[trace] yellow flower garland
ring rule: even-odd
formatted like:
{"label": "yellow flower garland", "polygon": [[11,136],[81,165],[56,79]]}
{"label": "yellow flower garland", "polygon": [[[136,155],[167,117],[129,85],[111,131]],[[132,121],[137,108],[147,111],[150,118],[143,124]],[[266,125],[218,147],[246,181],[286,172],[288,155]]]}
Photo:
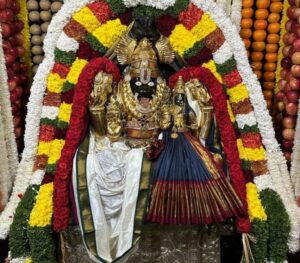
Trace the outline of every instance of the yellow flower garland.
{"label": "yellow flower garland", "polygon": [[63,102],[60,106],[59,110],[58,119],[65,122],[69,123],[70,117],[71,116],[72,104],[68,104]]}
{"label": "yellow flower garland", "polygon": [[242,83],[241,83],[229,89],[227,89],[227,93],[229,96],[230,102],[232,103],[236,103],[241,101],[247,98],[249,98],[249,94],[246,85]]}
{"label": "yellow flower garland", "polygon": [[210,17],[206,12],[202,17],[200,21],[198,23],[191,31],[192,34],[196,37],[197,41],[199,41],[206,37],[207,35],[216,30],[217,26],[216,24]]}
{"label": "yellow flower garland", "polygon": [[28,73],[27,71],[28,81],[28,87],[32,86],[31,85],[32,75],[32,67],[31,50],[30,35],[29,28],[28,13],[26,1],[19,0],[20,8],[20,13],[18,14],[18,18],[24,23],[24,27],[22,31],[21,32],[23,36],[24,41],[23,46],[24,47],[26,51],[24,55],[21,59],[21,61],[24,61],[28,67]]}
{"label": "yellow flower garland", "polygon": [[276,75],[275,89],[274,91],[276,95],[279,91],[278,83],[280,79],[280,72],[282,68],[281,65],[281,61],[283,58],[282,49],[283,51],[284,45],[283,40],[283,36],[286,32],[286,30],[285,26],[288,19],[287,12],[288,6],[289,8],[289,4],[288,0],[284,0],[283,5],[282,17],[280,27],[280,35],[279,48],[277,60]]}
{"label": "yellow flower garland", "polygon": [[74,14],[72,18],[82,25],[87,31],[91,33],[101,25],[101,24],[98,20],[94,15],[92,11],[87,7],[84,7]]}
{"label": "yellow flower garland", "polygon": [[246,186],[247,196],[248,206],[248,210],[251,223],[254,219],[258,219],[264,221],[268,220],[267,219],[267,216],[261,203],[257,189],[257,188],[254,183],[247,183]]}
{"label": "yellow flower garland", "polygon": [[51,145],[51,142],[48,142],[40,141],[38,145],[37,155],[45,155],[49,156],[50,149]]}
{"label": "yellow flower garland", "polygon": [[244,147],[243,143],[241,139],[237,139],[237,144],[240,158],[245,160],[254,161],[260,161],[265,159],[265,151],[263,147],[262,146],[258,148],[252,148]]}
{"label": "yellow flower garland", "polygon": [[65,141],[65,140],[60,139],[56,139],[52,141],[51,144],[49,152],[49,155],[48,164],[55,164],[59,159],[61,155],[61,151],[64,145]]}
{"label": "yellow flower garland", "polygon": [[48,91],[55,93],[61,93],[61,92],[63,88],[63,84],[65,83],[65,79],[61,78],[59,74],[55,73],[50,73],[47,81],[47,85]]}
{"label": "yellow flower garland", "polygon": [[192,48],[197,40],[196,36],[190,31],[185,28],[182,24],[177,24],[179,25],[176,25],[169,38],[170,43],[174,51],[175,51],[180,55],[182,56],[186,50]]}
{"label": "yellow flower garland", "polygon": [[212,59],[206,63],[202,64],[202,67],[209,69],[213,74],[218,81],[219,81],[222,85],[223,81],[222,77],[217,71],[216,65],[213,59]]}
{"label": "yellow flower garland", "polygon": [[120,19],[114,19],[116,20],[111,20],[104,24],[100,26],[93,32],[93,36],[94,36],[100,41],[102,45],[108,48],[110,48],[121,35],[126,31],[127,27],[121,23]]}
{"label": "yellow flower garland", "polygon": [[78,80],[80,74],[82,70],[88,62],[87,60],[81,59],[76,58],[76,59],[72,65],[72,66],[67,76],[67,81],[68,81],[73,84],[76,84]]}
{"label": "yellow flower garland", "polygon": [[53,187],[53,182],[42,185],[40,188],[39,193],[37,197],[36,202],[31,212],[29,220],[29,226],[32,227],[44,227],[50,224],[51,223],[52,213],[52,209],[53,203],[52,199]]}

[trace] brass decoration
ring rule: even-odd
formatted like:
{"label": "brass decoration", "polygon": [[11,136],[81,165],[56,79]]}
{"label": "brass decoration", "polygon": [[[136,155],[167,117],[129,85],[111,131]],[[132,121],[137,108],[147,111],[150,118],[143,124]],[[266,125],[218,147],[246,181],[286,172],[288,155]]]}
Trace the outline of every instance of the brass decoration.
{"label": "brass decoration", "polygon": [[116,141],[121,136],[122,130],[122,119],[119,104],[115,95],[112,95],[109,102],[107,106],[107,112],[106,116],[107,122],[107,135],[111,141]]}
{"label": "brass decoration", "polygon": [[105,104],[107,101],[108,97],[112,92],[112,88],[113,80],[112,76],[107,74],[102,71],[96,75],[94,82],[93,89],[90,95],[89,105],[89,109],[92,123],[96,134],[96,137],[100,137],[105,135],[105,126],[106,122],[105,111]]}
{"label": "brass decoration", "polygon": [[197,101],[198,104],[201,110],[201,118],[199,127],[198,131],[198,135],[203,139],[207,139],[213,122],[213,115],[214,109],[212,105],[211,96],[207,90],[205,86],[196,79],[192,79],[191,81],[186,84],[191,94],[193,100]]}
{"label": "brass decoration", "polygon": [[115,52],[117,55],[117,59],[119,64],[122,65],[126,65],[131,63],[131,59],[134,51],[137,44],[136,40],[132,38],[127,34],[124,34],[121,38],[119,42],[116,46]]}
{"label": "brass decoration", "polygon": [[160,63],[170,64],[174,61],[175,57],[175,53],[172,48],[167,37],[161,36],[160,38],[155,45],[156,48],[158,52],[159,58]]}

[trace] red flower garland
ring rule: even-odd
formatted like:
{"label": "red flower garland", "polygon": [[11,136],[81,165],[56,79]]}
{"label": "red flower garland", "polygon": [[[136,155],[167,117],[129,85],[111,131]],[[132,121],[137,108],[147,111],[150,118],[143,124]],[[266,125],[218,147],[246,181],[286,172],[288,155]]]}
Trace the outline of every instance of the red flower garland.
{"label": "red flower garland", "polygon": [[246,183],[244,174],[242,169],[236,142],[236,135],[229,116],[226,100],[226,96],[221,85],[211,72],[210,70],[200,67],[189,67],[179,71],[170,78],[169,85],[172,89],[180,75],[186,83],[191,79],[195,78],[202,82],[209,90],[209,91],[212,96],[213,105],[215,109],[215,113],[221,136],[221,139],[224,145],[224,151],[226,155],[227,164],[229,169],[232,184],[244,207],[245,215],[242,217],[237,218],[237,230],[242,233],[249,233],[251,230],[251,226],[248,214],[248,207],[246,193]]}
{"label": "red flower garland", "polygon": [[81,72],[77,85],[75,87],[75,93],[74,93],[72,110],[69,127],[66,134],[65,143],[61,153],[61,157],[58,162],[54,180],[54,187],[53,204],[54,208],[53,221],[53,227],[55,231],[61,231],[68,228],[69,220],[69,187],[72,170],[73,159],[82,137],[85,129],[85,122],[89,97],[93,84],[94,78],[99,71],[103,71],[109,74],[112,74],[114,80],[116,81],[120,80],[120,73],[118,67],[113,62],[106,58],[95,58],[88,63]]}
{"label": "red flower garland", "polygon": [[191,3],[188,8],[188,9],[184,11],[179,14],[179,22],[183,24],[188,30],[190,30],[195,26],[196,26],[199,21],[200,21],[203,14],[203,11],[196,6],[196,5]]}

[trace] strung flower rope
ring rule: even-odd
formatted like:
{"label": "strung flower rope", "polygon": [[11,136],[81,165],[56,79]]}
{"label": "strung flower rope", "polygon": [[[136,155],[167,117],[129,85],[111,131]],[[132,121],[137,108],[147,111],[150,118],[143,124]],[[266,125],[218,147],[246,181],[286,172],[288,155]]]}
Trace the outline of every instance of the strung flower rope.
{"label": "strung flower rope", "polygon": [[[31,51],[30,35],[29,28],[28,13],[26,1],[18,0],[18,1],[20,5],[20,12],[18,15],[19,19],[24,23],[24,27],[21,32],[23,36],[24,42],[23,46],[25,49],[26,50],[23,57],[22,58],[28,67],[28,71],[27,69],[28,75],[28,80],[31,80],[32,78],[32,63],[31,54],[30,49]],[[31,84],[31,81],[28,81],[28,88]]]}
{"label": "strung flower rope", "polygon": [[0,95],[0,105],[1,119],[0,123],[1,135],[1,155],[2,157],[0,163],[1,170],[0,175],[0,212],[6,204],[8,200],[17,170],[18,161],[18,157],[16,144],[15,137],[13,130],[13,121],[11,105],[10,101],[9,90],[7,82],[7,73],[5,63],[4,55],[2,46],[3,42],[2,43],[1,25],[0,28]]}

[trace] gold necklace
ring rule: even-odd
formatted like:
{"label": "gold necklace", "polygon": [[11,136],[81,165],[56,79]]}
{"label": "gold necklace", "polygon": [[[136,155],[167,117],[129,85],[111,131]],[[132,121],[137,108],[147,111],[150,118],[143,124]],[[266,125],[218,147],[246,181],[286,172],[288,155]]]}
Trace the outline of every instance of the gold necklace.
{"label": "gold necklace", "polygon": [[122,81],[119,85],[119,94],[124,106],[127,111],[129,111],[132,116],[137,119],[146,118],[144,117],[150,118],[155,114],[158,109],[158,107],[162,104],[164,95],[164,90],[166,87],[165,83],[162,83],[158,84],[156,93],[155,94],[154,98],[150,103],[150,105],[149,110],[144,110],[137,102],[132,92],[129,82]]}

